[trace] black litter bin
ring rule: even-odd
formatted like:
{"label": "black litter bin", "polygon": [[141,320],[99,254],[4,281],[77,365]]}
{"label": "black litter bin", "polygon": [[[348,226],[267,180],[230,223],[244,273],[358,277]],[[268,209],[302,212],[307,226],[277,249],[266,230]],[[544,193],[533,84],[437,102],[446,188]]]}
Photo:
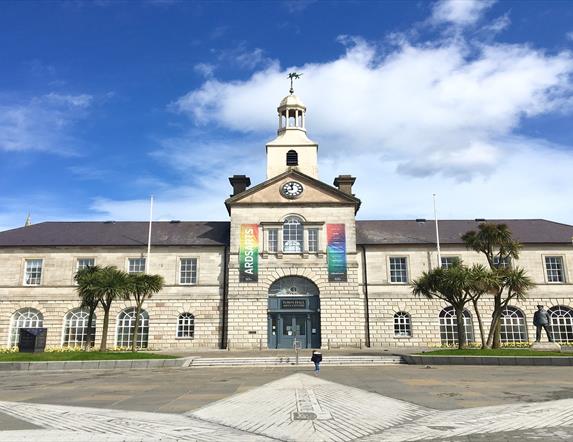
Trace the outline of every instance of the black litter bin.
{"label": "black litter bin", "polygon": [[20,352],[43,352],[45,348],[46,344],[47,332],[47,328],[19,328],[19,336],[18,347]]}

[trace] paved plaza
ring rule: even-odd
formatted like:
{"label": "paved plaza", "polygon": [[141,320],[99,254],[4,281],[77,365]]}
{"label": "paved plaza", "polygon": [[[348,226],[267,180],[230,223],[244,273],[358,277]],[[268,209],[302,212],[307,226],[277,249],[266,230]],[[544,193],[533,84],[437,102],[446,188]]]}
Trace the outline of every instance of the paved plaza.
{"label": "paved plaza", "polygon": [[516,440],[520,439],[569,440],[573,437],[573,380],[567,367],[426,367],[397,365],[380,367],[324,367],[320,377],[314,377],[308,368],[238,368],[130,370],[124,371],[24,372],[4,373],[0,384],[0,441],[36,440],[64,442],[82,440],[107,441],[167,440],[232,441],[303,441]]}

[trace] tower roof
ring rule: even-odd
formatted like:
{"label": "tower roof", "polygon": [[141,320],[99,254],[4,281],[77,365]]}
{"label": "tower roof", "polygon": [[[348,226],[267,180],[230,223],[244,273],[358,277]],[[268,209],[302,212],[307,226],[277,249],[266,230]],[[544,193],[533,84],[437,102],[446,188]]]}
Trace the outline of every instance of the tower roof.
{"label": "tower roof", "polygon": [[290,94],[282,99],[279,105],[279,109],[286,106],[291,107],[301,107],[305,109],[306,111],[306,107],[302,101],[299,97],[293,94]]}

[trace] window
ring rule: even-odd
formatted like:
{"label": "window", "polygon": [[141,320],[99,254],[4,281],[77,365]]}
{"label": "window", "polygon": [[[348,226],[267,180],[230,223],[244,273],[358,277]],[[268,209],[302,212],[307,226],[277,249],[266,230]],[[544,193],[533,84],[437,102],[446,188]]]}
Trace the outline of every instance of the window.
{"label": "window", "polygon": [[393,283],[408,283],[407,264],[407,259],[404,257],[390,257],[390,281]]}
{"label": "window", "polygon": [[25,262],[25,267],[24,284],[32,286],[41,284],[43,260],[41,259],[26,259]]}
{"label": "window", "polygon": [[458,257],[452,256],[448,256],[446,257],[442,256],[441,259],[441,267],[445,269],[452,267],[455,263],[460,261]]}
{"label": "window", "polygon": [[144,273],[145,271],[146,259],[144,258],[129,258],[128,261],[128,273]]}
{"label": "window", "polygon": [[276,229],[269,229],[268,232],[268,252],[270,253],[274,253],[278,252],[278,230]]}
{"label": "window", "polygon": [[573,309],[566,306],[557,306],[547,309],[550,316],[550,327],[551,333],[555,341],[561,343],[573,343]]}
{"label": "window", "polygon": [[411,319],[410,315],[406,312],[397,312],[394,316],[394,335],[398,337],[412,337],[411,328]]}
{"label": "window", "polygon": [[297,166],[298,164],[298,156],[297,152],[293,150],[289,150],[286,155],[286,165],[289,166]]}
{"label": "window", "polygon": [[318,287],[310,280],[306,278],[297,276],[287,276],[276,280],[269,288],[269,295],[297,295],[314,296],[319,294]]}
{"label": "window", "polygon": [[303,250],[303,226],[301,220],[297,217],[292,216],[286,219],[283,225],[283,253],[301,253]]}
{"label": "window", "polygon": [[502,312],[501,321],[500,338],[502,343],[515,343],[528,342],[527,333],[527,328],[523,312],[515,307],[507,306]]}
{"label": "window", "polygon": [[319,249],[318,233],[318,229],[313,228],[308,230],[308,251],[316,253]]}
{"label": "window", "polygon": [[[450,306],[442,310],[439,315],[441,344],[444,345],[458,345],[458,339],[457,335],[458,331],[457,320],[454,308]],[[463,316],[465,335],[467,343],[471,343],[474,342],[473,322],[470,314],[468,310],[463,310]]]}
{"label": "window", "polygon": [[493,260],[493,264],[495,268],[511,268],[511,257],[508,256],[503,258],[500,258],[500,256],[494,256]]}
{"label": "window", "polygon": [[[88,333],[88,325],[89,311],[84,309],[76,309],[71,311],[65,316],[64,323],[63,338],[62,345],[72,347],[80,347],[84,345],[87,339]],[[92,320],[91,339],[91,344],[94,345],[95,341],[96,319],[95,314]]]}
{"label": "window", "polygon": [[195,319],[193,314],[189,313],[183,313],[179,315],[178,319],[177,338],[186,339],[194,339],[194,325],[195,327],[194,321]]}
{"label": "window", "polygon": [[[134,307],[123,310],[118,317],[117,322],[116,345],[119,347],[131,347],[133,340],[135,325],[135,317],[136,313]],[[137,347],[142,348],[147,348],[148,344],[149,326],[149,314],[144,310],[142,310],[140,316],[140,321],[138,331]]]}
{"label": "window", "polygon": [[179,280],[180,284],[197,284],[197,258],[180,258],[180,275]]}
{"label": "window", "polygon": [[31,308],[24,308],[14,313],[12,317],[10,333],[9,346],[13,347],[17,345],[19,340],[19,328],[39,328],[43,327],[43,317],[42,313],[35,309]]}
{"label": "window", "polygon": [[95,259],[93,258],[78,258],[77,263],[77,269],[78,271],[88,267],[92,267],[95,266]]}
{"label": "window", "polygon": [[558,256],[546,256],[545,259],[545,263],[547,274],[547,282],[552,283],[560,283],[564,282],[563,262],[562,257]]}

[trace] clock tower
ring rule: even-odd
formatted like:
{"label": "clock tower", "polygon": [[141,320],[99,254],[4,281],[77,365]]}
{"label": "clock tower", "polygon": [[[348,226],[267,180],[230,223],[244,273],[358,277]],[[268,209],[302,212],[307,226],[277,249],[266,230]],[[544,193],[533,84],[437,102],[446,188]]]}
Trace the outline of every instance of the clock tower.
{"label": "clock tower", "polygon": [[267,180],[290,170],[296,170],[318,180],[317,159],[318,144],[308,138],[306,132],[306,108],[303,102],[294,94],[294,90],[291,87],[290,94],[281,101],[277,109],[278,113],[278,126],[277,137],[273,140],[266,144],[267,162]]}

